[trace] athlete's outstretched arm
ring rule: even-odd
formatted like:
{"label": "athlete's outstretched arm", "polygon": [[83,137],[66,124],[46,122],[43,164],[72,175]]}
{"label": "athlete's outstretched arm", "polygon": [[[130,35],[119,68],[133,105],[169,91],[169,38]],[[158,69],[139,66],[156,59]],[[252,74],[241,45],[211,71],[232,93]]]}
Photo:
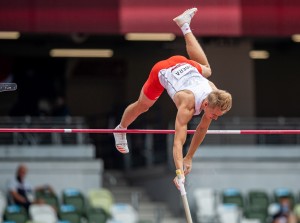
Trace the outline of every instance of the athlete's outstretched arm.
{"label": "athlete's outstretched arm", "polygon": [[189,174],[191,172],[192,168],[192,159],[196,151],[205,138],[206,134],[211,122],[211,119],[209,119],[205,116],[203,115],[199,124],[198,125],[194,134],[187,153],[183,161],[185,167],[184,171],[185,175]]}

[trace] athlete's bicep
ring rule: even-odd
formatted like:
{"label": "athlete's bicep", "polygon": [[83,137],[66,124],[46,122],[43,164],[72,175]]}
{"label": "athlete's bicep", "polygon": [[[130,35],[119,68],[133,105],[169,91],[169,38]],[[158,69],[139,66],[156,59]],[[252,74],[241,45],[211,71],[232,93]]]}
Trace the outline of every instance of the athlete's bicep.
{"label": "athlete's bicep", "polygon": [[187,108],[184,106],[180,106],[178,109],[176,117],[176,122],[178,122],[178,124],[183,125],[187,125],[187,124],[191,119],[194,113],[194,110],[191,110]]}

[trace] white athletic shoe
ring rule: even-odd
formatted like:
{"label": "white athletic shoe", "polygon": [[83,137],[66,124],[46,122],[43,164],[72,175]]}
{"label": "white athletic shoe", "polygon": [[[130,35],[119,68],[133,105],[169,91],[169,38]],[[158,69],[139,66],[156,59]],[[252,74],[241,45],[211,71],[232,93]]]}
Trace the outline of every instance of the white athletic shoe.
{"label": "white athletic shoe", "polygon": [[[126,133],[113,133],[115,141],[115,145],[118,151],[124,154],[127,153],[129,153],[129,150],[127,141],[126,137]],[[123,129],[125,128],[121,128],[119,124],[115,129],[117,130],[119,129]]]}
{"label": "white athletic shoe", "polygon": [[197,8],[192,8],[190,9],[189,9],[185,11],[180,15],[173,19],[174,23],[175,21],[176,23],[179,27],[181,27],[186,23],[190,24],[191,20],[197,11]]}

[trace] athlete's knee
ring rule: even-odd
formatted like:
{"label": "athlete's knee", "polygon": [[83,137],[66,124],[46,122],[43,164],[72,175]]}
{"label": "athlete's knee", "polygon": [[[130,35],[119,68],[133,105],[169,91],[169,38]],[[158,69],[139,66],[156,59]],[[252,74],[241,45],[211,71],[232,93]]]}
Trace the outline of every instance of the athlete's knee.
{"label": "athlete's knee", "polygon": [[151,105],[143,100],[140,100],[140,98],[137,102],[137,108],[140,112],[144,112],[148,111],[151,106]]}

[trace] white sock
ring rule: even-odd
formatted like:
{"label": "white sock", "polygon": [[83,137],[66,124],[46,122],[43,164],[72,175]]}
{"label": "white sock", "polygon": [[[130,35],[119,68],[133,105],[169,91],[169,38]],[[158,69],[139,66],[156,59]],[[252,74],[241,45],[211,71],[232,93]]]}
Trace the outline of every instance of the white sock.
{"label": "white sock", "polygon": [[186,34],[192,32],[190,28],[190,25],[188,23],[184,23],[182,27],[181,28],[182,31],[185,36]]}

